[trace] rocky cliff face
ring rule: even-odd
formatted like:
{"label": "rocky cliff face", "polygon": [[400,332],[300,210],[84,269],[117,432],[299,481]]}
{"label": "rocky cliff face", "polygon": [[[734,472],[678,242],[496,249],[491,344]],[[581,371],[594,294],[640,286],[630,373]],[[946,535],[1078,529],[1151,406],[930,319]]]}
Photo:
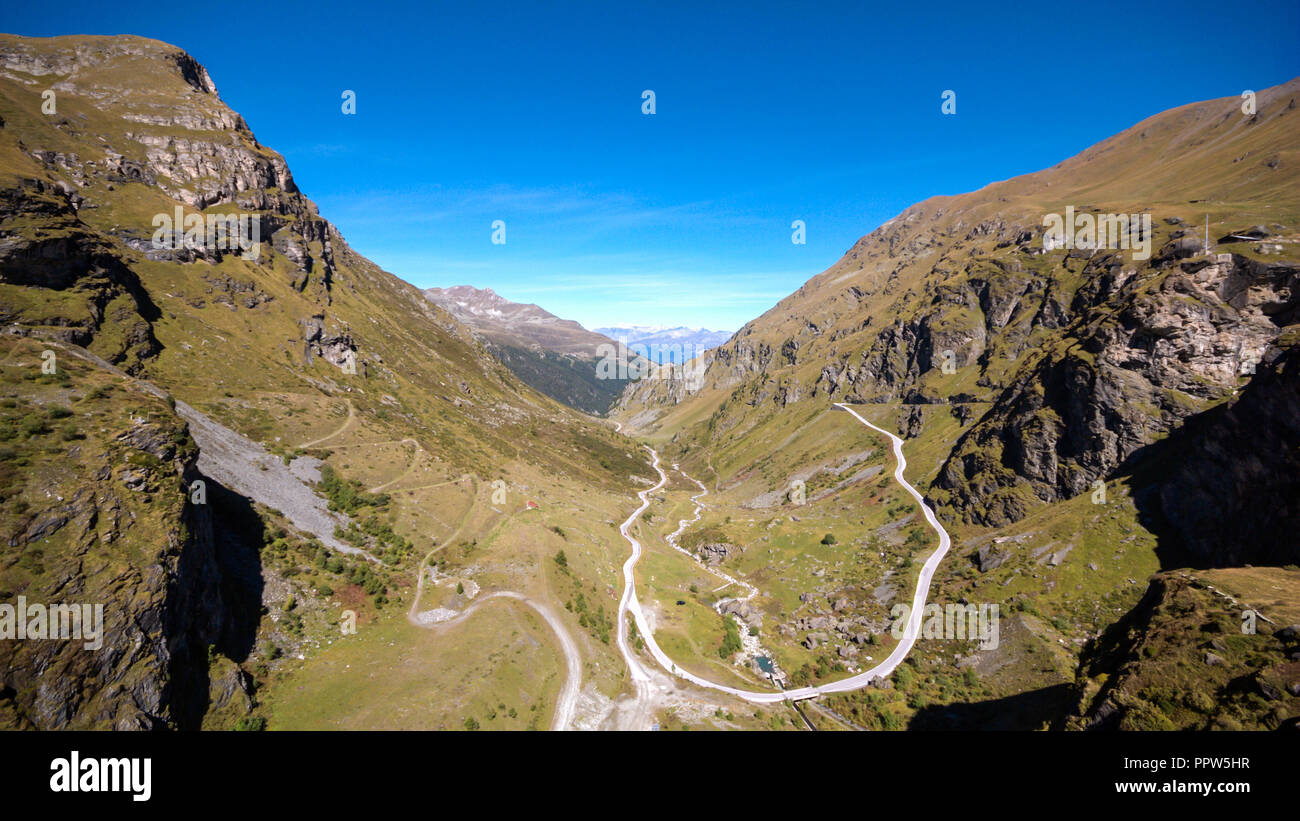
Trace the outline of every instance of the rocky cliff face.
{"label": "rocky cliff face", "polygon": [[[260,145],[242,119],[223,104],[204,68],[177,48],[139,38],[74,37],[37,40],[2,35],[0,43],[0,320],[14,336],[5,349],[32,361],[25,377],[40,374],[41,337],[80,345],[133,375],[145,375],[166,350],[156,330],[180,310],[201,310],[210,301],[224,310],[253,312],[276,300],[246,262],[265,264],[312,308],[293,308],[304,320],[304,359],[317,353],[337,365],[350,338],[326,330],[323,311],[330,305],[337,233],[299,192],[282,157]],[[102,648],[91,652],[69,641],[4,642],[0,708],[4,723],[18,728],[197,728],[208,705],[210,651],[229,629],[229,606],[223,599],[210,508],[189,503],[198,452],[171,407],[72,357],[60,356],[49,396],[22,381],[6,388],[16,419],[1,437],[25,469],[6,483],[0,521],[9,548],[0,563],[0,601],[11,604],[21,595],[29,602],[84,602],[103,606]],[[235,236],[226,244],[186,243],[184,220],[164,232],[156,218],[179,213],[200,218],[245,212],[247,237],[263,246],[246,261]],[[160,308],[156,279],[187,265],[203,294]],[[37,418],[67,406],[68,429],[37,425]],[[38,447],[50,436],[65,443],[56,458]]]}
{"label": "rocky cliff face", "polygon": [[[10,338],[0,342],[9,364],[26,371],[26,378],[7,373],[0,435],[5,441],[4,509],[0,516],[4,547],[0,559],[0,604],[16,605],[20,596],[30,605],[76,604],[102,607],[101,648],[86,649],[86,642],[65,636],[0,642],[0,723],[13,728],[64,729],[144,729],[197,726],[207,701],[208,647],[217,641],[225,625],[212,525],[207,507],[189,502],[198,452],[181,421],[166,404],[80,362],[62,362],[62,378],[39,379],[39,351],[29,340]],[[26,500],[42,498],[54,504],[34,505]],[[42,419],[73,421],[41,424]],[[129,399],[129,412],[119,401]]]}
{"label": "rocky cliff face", "polygon": [[1166,474],[1144,502],[1157,525],[1173,535],[1191,564],[1204,566],[1275,565],[1300,564],[1300,447],[1300,348],[1292,346],[1279,354],[1271,351],[1238,398],[1188,420],[1180,432],[1162,445]]}
{"label": "rocky cliff face", "polygon": [[1097,480],[1107,477],[1140,450],[1164,437],[1205,406],[1225,400],[1236,391],[1240,376],[1249,377],[1259,359],[1275,353],[1282,329],[1296,322],[1300,267],[1292,263],[1268,263],[1225,253],[1222,260],[1194,259],[1140,271],[1125,270],[1113,256],[1084,269],[1094,275],[1075,297],[1069,313],[1075,316],[1062,341],[1027,363],[998,397],[992,408],[958,442],[935,484],[937,496],[968,520],[992,526],[1022,518],[1033,498],[1050,502],[1084,493]]}
{"label": "rocky cliff face", "polygon": [[[141,283],[132,258],[161,262],[217,264],[246,252],[235,244],[187,243],[185,222],[165,228],[154,221],[160,214],[171,218],[180,204],[182,216],[244,213],[256,215],[256,234],[246,222],[245,237],[268,246],[258,255],[266,262],[272,249],[289,263],[281,275],[322,308],[330,304],[338,233],[299,192],[282,157],[259,144],[244,120],[223,104],[205,70],[180,49],[140,38],[61,38],[43,41],[0,36],[0,82],[5,83],[7,141],[0,209],[0,268],[5,282],[91,296],[90,300],[56,300],[21,311],[11,302],[0,303],[0,321],[58,327],[66,340],[91,348],[134,373],[160,350],[153,328],[160,312]],[[54,92],[55,114],[41,112],[45,90]],[[164,248],[154,241],[157,232],[166,235]]]}

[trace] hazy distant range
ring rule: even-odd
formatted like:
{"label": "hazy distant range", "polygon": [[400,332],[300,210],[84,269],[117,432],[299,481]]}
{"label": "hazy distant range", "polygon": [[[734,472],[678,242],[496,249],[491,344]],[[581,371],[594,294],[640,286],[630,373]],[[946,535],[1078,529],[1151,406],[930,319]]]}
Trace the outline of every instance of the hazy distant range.
{"label": "hazy distant range", "polygon": [[644,351],[639,347],[635,350],[657,363],[680,362],[688,360],[727,341],[732,336],[731,332],[679,326],[675,327],[656,325],[617,325],[595,328],[595,332],[624,343],[629,346],[644,346]]}

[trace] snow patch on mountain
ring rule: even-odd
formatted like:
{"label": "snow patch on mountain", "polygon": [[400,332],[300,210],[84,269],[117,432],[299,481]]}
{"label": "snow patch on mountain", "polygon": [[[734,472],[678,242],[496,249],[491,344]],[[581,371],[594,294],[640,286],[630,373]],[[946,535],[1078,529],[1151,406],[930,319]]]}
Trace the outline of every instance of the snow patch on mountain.
{"label": "snow patch on mountain", "polygon": [[684,362],[724,343],[731,337],[732,332],[682,326],[644,325],[627,324],[596,328],[596,332],[631,346],[639,346],[634,349],[656,362]]}

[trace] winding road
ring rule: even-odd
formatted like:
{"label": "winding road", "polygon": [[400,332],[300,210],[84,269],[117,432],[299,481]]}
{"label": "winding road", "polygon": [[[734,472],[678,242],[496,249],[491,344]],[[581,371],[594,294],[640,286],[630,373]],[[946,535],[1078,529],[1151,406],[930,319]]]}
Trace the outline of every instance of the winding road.
{"label": "winding road", "polygon": [[529,606],[540,615],[554,633],[559,642],[566,660],[567,672],[557,702],[551,725],[552,730],[561,731],[570,729],[574,717],[581,678],[581,657],[575,642],[562,622],[552,610],[524,595],[513,591],[497,591],[480,597],[477,601],[452,618],[428,625],[412,621],[418,626],[436,629],[455,624],[467,618],[483,605],[495,600],[509,599]]}
{"label": "winding road", "polygon": [[661,480],[653,487],[637,492],[642,503],[618,529],[632,547],[632,554],[623,566],[625,587],[619,610],[618,646],[629,668],[638,702],[645,703],[650,700],[651,677],[628,646],[627,614],[631,614],[650,654],[669,674],[704,688],[723,692],[753,703],[774,703],[812,698],[826,694],[847,692],[869,686],[872,681],[890,675],[908,655],[920,632],[924,608],[933,574],[951,546],[950,537],[922,496],[903,476],[907,463],[902,451],[903,439],[871,423],[845,404],[835,402],[834,406],[847,412],[867,427],[889,438],[896,461],[893,477],[920,505],[926,521],[939,537],[938,547],[927,559],[921,568],[903,637],[885,660],[866,671],[838,681],[779,692],[754,691],[718,684],[678,667],[657,644],[643,614],[635,590],[635,567],[642,553],[642,544],[629,533],[629,528],[649,506],[649,495],[667,484],[667,475],[661,467],[658,453],[647,446],[653,458],[653,466]]}
{"label": "winding road", "polygon": [[[472,516],[474,508],[472,503],[455,530],[424,556],[417,569],[417,585],[407,616],[408,621],[416,627],[436,629],[455,624],[467,618],[484,604],[492,600],[509,599],[526,605],[538,613],[556,636],[565,657],[567,670],[552,719],[551,729],[559,731],[570,729],[574,717],[581,680],[581,657],[576,643],[563,623],[551,609],[523,594],[512,591],[496,591],[480,597],[472,604],[453,617],[442,621],[427,623],[419,619],[419,604],[425,586],[426,570],[433,555],[455,541]],[[477,494],[478,482],[472,474],[464,474],[457,482],[468,478],[471,482],[472,493]]]}
{"label": "winding road", "polygon": [[315,446],[320,443],[336,437],[345,431],[355,420],[355,409],[350,399],[346,399],[347,407],[347,414],[343,423],[339,428],[328,434],[319,438],[302,444],[297,447],[303,449]]}
{"label": "winding road", "polygon": [[[266,451],[261,445],[224,426],[178,399],[175,403],[176,412],[188,423],[191,434],[200,447],[199,470],[203,475],[216,480],[237,493],[283,512],[292,524],[340,552],[359,555],[379,565],[380,561],[367,551],[342,542],[333,536],[333,528],[348,522],[346,517],[328,510],[323,499],[285,467],[281,459]],[[407,618],[415,627],[439,628],[460,622],[490,601],[506,599],[520,602],[538,613],[556,636],[565,657],[566,674],[551,722],[551,730],[569,730],[574,718],[582,674],[581,659],[577,644],[561,619],[551,609],[521,593],[505,590],[486,594],[452,618],[428,625],[416,618],[429,560],[435,552],[454,542],[474,511],[471,506],[454,532],[423,558],[417,570],[417,587]],[[64,350],[137,386],[162,400],[170,396],[153,384],[133,377],[83,348],[52,339],[41,339],[48,345]],[[340,428],[326,436],[300,446],[309,447],[337,436],[355,421],[355,411],[349,399],[347,419]],[[426,487],[436,487],[470,479],[473,494],[477,492],[477,479],[468,473],[456,479]]]}

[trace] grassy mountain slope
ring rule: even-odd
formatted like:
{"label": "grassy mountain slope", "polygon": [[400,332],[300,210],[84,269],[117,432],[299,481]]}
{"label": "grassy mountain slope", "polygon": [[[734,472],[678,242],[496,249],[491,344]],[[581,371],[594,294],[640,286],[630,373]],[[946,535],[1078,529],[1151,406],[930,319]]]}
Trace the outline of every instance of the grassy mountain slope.
{"label": "grassy mountain slope", "polygon": [[[672,381],[646,381],[627,391],[619,415],[651,436],[666,434],[725,447],[801,400],[962,404],[962,420],[973,421],[949,459],[934,498],[953,516],[990,525],[1024,516],[1034,497],[1048,501],[1077,494],[1186,418],[1232,396],[1244,362],[1273,355],[1295,317],[1297,216],[1296,157],[1300,120],[1293,103],[1300,80],[1259,93],[1259,114],[1247,119],[1231,99],[1198,103],[1155,116],[1051,169],[989,186],[975,193],[923,201],[860,240],[846,256],[708,355],[703,388],[689,397]],[[1150,260],[1119,250],[1042,250],[1043,216],[1073,205],[1080,212],[1152,214],[1154,235]],[[1257,224],[1285,251],[1262,255],[1257,242],[1214,241]],[[1229,261],[1201,258],[1198,227],[1209,212],[1212,252],[1231,254]]]}
{"label": "grassy mountain slope", "polygon": [[[203,68],[174,46],[134,37],[0,38],[0,316],[7,333],[6,443],[23,469],[5,473],[0,593],[44,602],[82,594],[105,603],[110,626],[146,622],[151,653],[122,653],[133,629],[116,629],[102,653],[87,655],[65,643],[19,648],[0,663],[0,703],[11,726],[337,726],[351,715],[370,716],[360,726],[461,727],[469,723],[548,727],[566,668],[556,636],[532,611],[503,599],[437,631],[407,621],[420,573],[430,575],[418,608],[462,610],[496,589],[520,593],[557,614],[584,657],[582,722],[606,722],[625,683],[616,652],[585,614],[564,608],[582,591],[594,612],[613,613],[624,546],[612,525],[631,504],[630,481],[649,472],[631,441],[527,387],[486,351],[469,330],[416,289],[357,254],[297,188],[287,167],[221,100]],[[287,466],[352,523],[330,535],[299,530],[291,514],[207,479],[208,499],[197,503],[189,495],[191,456],[139,456],[133,419],[158,417],[161,439],[186,443],[185,426],[160,393],[245,438]],[[249,260],[236,248],[155,246],[155,216],[182,213],[257,215],[261,252]],[[398,668],[389,691],[357,686],[348,657]],[[58,693],[33,689],[34,653],[76,676]],[[257,489],[268,467],[260,456],[243,465],[240,486]],[[204,515],[221,524],[204,543],[186,523]],[[328,538],[363,547],[376,563],[328,548]],[[57,352],[55,383],[39,378],[45,348]],[[142,458],[149,464],[144,478],[118,475]],[[55,91],[55,113],[41,110],[46,89]],[[395,664],[393,654],[420,660],[417,666]]]}
{"label": "grassy mountain slope", "polygon": [[[890,470],[878,440],[833,421],[830,402],[850,402],[875,423],[907,436],[908,478],[927,495],[952,534],[955,547],[934,578],[932,601],[998,604],[1003,615],[1003,644],[985,651],[964,640],[921,641],[891,687],[828,698],[835,713],[869,727],[1063,726],[1082,684],[1102,668],[1079,658],[1126,613],[1137,629],[1163,630],[1140,605],[1150,574],[1167,569],[1295,560],[1266,536],[1295,530],[1293,505],[1264,503],[1295,474],[1293,370],[1299,268],[1300,79],[1259,93],[1257,115],[1243,115],[1237,97],[1197,103],[1157,115],[1047,170],[915,205],[862,239],[839,261],[703,358],[708,367],[698,391],[678,379],[645,380],[628,388],[613,416],[661,449],[714,493],[698,528],[732,547],[721,565],[764,591],[753,602],[764,647],[799,681],[839,677],[889,649],[881,623],[932,545],[929,533],[911,541],[918,513],[873,474],[842,485],[830,467],[846,464]],[[1151,257],[1126,249],[1044,248],[1044,216],[1069,207],[1080,213],[1151,215]],[[1281,706],[1231,720],[1273,727],[1298,707],[1284,690]],[[1212,504],[1229,515],[1212,527],[1183,515]],[[1208,680],[1202,691],[1213,700],[1231,695]],[[879,644],[860,640],[865,626]],[[1208,213],[1210,256],[1203,248]]]}

